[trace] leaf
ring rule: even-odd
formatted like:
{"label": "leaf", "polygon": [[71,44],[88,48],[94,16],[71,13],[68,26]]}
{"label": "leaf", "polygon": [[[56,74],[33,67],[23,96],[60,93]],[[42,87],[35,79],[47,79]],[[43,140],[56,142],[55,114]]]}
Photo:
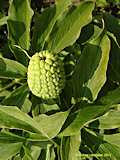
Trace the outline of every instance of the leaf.
{"label": "leaf", "polygon": [[97,0],[96,2],[97,6],[101,7],[105,7],[107,5],[107,1],[105,0]]}
{"label": "leaf", "polygon": [[104,136],[104,140],[110,143],[115,145],[120,148],[120,133],[115,133],[117,134],[105,135]]}
{"label": "leaf", "polygon": [[113,33],[109,32],[107,32],[108,36],[115,42],[118,48],[120,48],[120,46],[116,38],[116,37]]}
{"label": "leaf", "polygon": [[68,160],[66,159],[73,160],[78,160],[77,157],[78,151],[79,153],[80,140],[80,136],[78,135],[74,135],[76,136],[67,137],[63,137],[61,140],[61,160]]}
{"label": "leaf", "polygon": [[[103,145],[102,143],[98,149],[97,153],[100,154],[100,153],[106,156],[103,157],[108,158],[108,160],[114,160],[112,159],[117,160],[119,160],[120,158],[120,151],[119,153],[120,148],[119,148],[114,145],[108,143],[104,143]],[[103,158],[98,158],[101,160],[103,160]]]}
{"label": "leaf", "polygon": [[40,106],[40,111],[41,113],[45,113],[51,111],[59,111],[60,109],[58,105],[56,104],[51,104],[41,103]]}
{"label": "leaf", "polygon": [[[70,91],[72,95],[73,96],[77,99],[78,98],[84,99],[88,99],[89,101],[93,101],[96,99],[99,92],[103,86],[106,81],[106,74],[109,57],[110,46],[110,42],[107,36],[102,34],[96,39],[94,39],[85,46],[79,60],[79,62],[76,67],[75,71],[73,75],[69,85],[71,86],[71,91]],[[68,89],[68,87],[65,88]]]}
{"label": "leaf", "polygon": [[23,160],[33,160],[32,155],[31,157],[31,152],[29,148],[30,147],[24,146],[23,147],[24,151],[24,155],[22,159]]}
{"label": "leaf", "polygon": [[120,44],[120,39],[119,35],[120,31],[120,19],[115,17],[115,16],[112,15],[108,13],[104,13],[103,15],[105,23],[105,25],[108,31],[109,31],[114,34],[119,44]]}
{"label": "leaf", "polygon": [[11,92],[7,97],[6,96],[4,100],[3,98],[2,104],[5,105],[16,106],[21,107],[22,106],[29,91],[29,89],[27,85],[28,84],[24,84],[24,85],[19,87]]}
{"label": "leaf", "polygon": [[[50,144],[52,143],[48,140],[48,137],[46,137],[39,133],[35,133],[28,131],[23,131],[25,132],[25,136],[27,139],[29,141],[35,145],[36,143],[40,145],[41,147],[41,144],[43,148],[45,142],[45,147],[47,142],[47,144],[51,143]],[[34,142],[35,142],[35,143],[34,144]],[[44,142],[44,143],[43,144],[43,142]]]}
{"label": "leaf", "polygon": [[24,66],[28,66],[29,59],[25,53],[27,52],[19,46],[15,45],[9,44],[9,46],[15,57],[17,61],[24,65]]}
{"label": "leaf", "polygon": [[41,148],[37,146],[32,146],[31,149],[31,156],[35,159],[33,160],[38,160],[39,157],[41,152]]}
{"label": "leaf", "polygon": [[27,139],[21,136],[19,136],[15,134],[5,131],[1,131],[0,134],[0,143],[8,143],[6,145],[10,143],[12,143],[25,142],[26,140]]}
{"label": "leaf", "polygon": [[21,108],[21,112],[22,111],[26,113],[29,113],[31,109],[32,104],[30,100],[27,98],[25,98],[25,100]]}
{"label": "leaf", "polygon": [[50,148],[51,150],[51,145],[47,145],[46,152],[46,160],[50,160],[51,158],[51,153]]}
{"label": "leaf", "polygon": [[66,15],[67,16],[64,16],[62,20],[55,24],[54,28],[53,29],[47,42],[47,49],[52,51],[56,53],[60,52],[62,50],[66,47],[73,44],[78,38],[80,34],[81,28],[89,23],[92,19],[92,11],[94,8],[94,3],[91,1],[87,1],[89,2],[84,2],[79,4],[77,7],[73,8],[70,9]]}
{"label": "leaf", "polygon": [[30,141],[31,145],[40,147],[41,149],[45,149],[46,151],[47,145],[54,145],[52,144],[58,145],[53,141],[51,139],[51,143],[50,141]]}
{"label": "leaf", "polygon": [[91,24],[89,24],[86,26],[82,28],[80,36],[78,40],[79,44],[83,44],[84,45],[90,42],[95,39],[99,38],[99,37],[104,30],[104,28],[102,28],[102,29],[97,26],[90,23]]}
{"label": "leaf", "polygon": [[120,93],[120,88],[119,87],[111,91],[109,91],[104,97],[103,95],[100,99],[100,102],[105,105],[105,104],[108,105],[108,104],[111,105],[115,104],[120,103],[120,95],[119,97]]}
{"label": "leaf", "polygon": [[55,3],[55,4],[57,4],[52,7],[50,7],[46,9],[41,13],[43,14],[37,15],[36,15],[35,19],[35,23],[33,33],[32,46],[33,50],[38,51],[42,50],[44,46],[44,45],[48,38],[56,22],[65,11],[66,10],[67,10],[69,5],[71,4],[71,0],[56,0]]}
{"label": "leaf", "polygon": [[0,26],[7,24],[7,18],[9,17],[6,16],[1,18],[0,19]]}
{"label": "leaf", "polygon": [[62,126],[68,115],[68,112],[63,112],[57,113],[53,115],[49,116],[45,115],[39,115],[41,116],[34,118],[36,119],[31,118],[31,117],[20,110],[16,107],[10,106],[2,106],[1,104],[0,109],[0,127],[3,128],[17,129],[26,131],[29,132],[25,135],[29,138],[30,141],[30,136],[33,141],[38,138],[39,141],[43,141],[48,140],[52,141],[50,139],[56,136],[59,132]]}
{"label": "leaf", "polygon": [[46,149],[42,149],[39,159],[40,160],[46,160]]}
{"label": "leaf", "polygon": [[94,124],[90,126],[93,128],[106,129],[109,129],[120,128],[120,118],[119,114],[120,116],[120,111],[114,110],[110,110],[110,111],[106,113],[106,114],[102,116],[97,119],[96,125],[95,126]]}
{"label": "leaf", "polygon": [[5,90],[1,92],[0,93],[0,101],[1,101],[7,96],[11,93],[10,92],[6,90]]}
{"label": "leaf", "polygon": [[18,154],[14,156],[13,160],[21,160],[21,158],[20,154]]}
{"label": "leaf", "polygon": [[[107,110],[111,107],[110,106],[106,106],[98,105],[100,106],[94,105],[92,106],[86,106],[82,108],[79,110],[77,111],[79,112],[70,115],[67,120],[64,126],[63,126],[64,128],[66,124],[67,126],[67,127],[63,129],[61,133],[57,136],[70,136],[74,135],[79,134],[81,128],[89,123],[99,116],[103,114],[105,113],[103,112],[109,111]],[[73,119],[71,123],[68,126],[67,122],[71,121],[71,119]],[[73,118],[74,116],[74,120]]]}
{"label": "leaf", "polygon": [[[30,6],[30,0],[11,0],[10,3],[8,14],[7,27],[8,25],[8,36],[9,40],[13,43],[11,44],[16,44],[20,46],[24,49],[28,50],[30,46],[30,29],[31,19],[33,15],[33,11]],[[17,58],[17,53],[16,56]]]}
{"label": "leaf", "polygon": [[55,151],[53,147],[51,147],[50,150],[50,160],[55,160],[56,158]]}
{"label": "leaf", "polygon": [[26,73],[27,71],[26,67],[25,67],[21,64],[13,60],[8,59],[6,58],[0,57],[0,78],[14,79],[15,78],[24,78],[26,77]]}
{"label": "leaf", "polygon": [[21,148],[22,144],[23,143],[13,143],[9,144],[11,143],[7,144],[6,143],[4,144],[5,143],[0,143],[0,160],[7,160],[11,158],[13,157],[11,156],[13,156],[19,152]]}
{"label": "leaf", "polygon": [[[100,153],[102,155],[98,158],[101,160],[103,160],[104,157],[106,159],[104,160],[108,159],[106,160],[114,160],[112,159],[119,160],[120,158],[120,154],[119,150],[120,148],[116,146],[113,144],[108,143],[108,142],[103,139],[99,135],[95,134],[96,133],[87,129],[84,129],[84,132],[82,134],[82,139],[84,139],[84,143],[88,145],[93,152],[94,153],[96,153],[96,158],[98,153],[98,157]],[[103,154],[103,158],[102,156]]]}
{"label": "leaf", "polygon": [[109,62],[108,75],[108,79],[113,82],[116,83],[118,83],[119,85],[120,81],[120,75],[119,71],[120,65],[119,61],[120,57],[120,48],[113,38],[109,38],[111,39],[111,45],[110,58]]}
{"label": "leaf", "polygon": [[39,124],[35,121],[29,116],[17,108],[18,107],[13,106],[15,107],[11,106],[2,106],[1,104],[0,109],[0,124],[1,128],[4,127],[2,128],[20,129],[37,133],[41,134],[40,128]]}
{"label": "leaf", "polygon": [[49,116],[48,116],[44,114],[42,114],[34,118],[40,125],[45,133],[51,138],[55,137],[59,132],[63,125],[69,113],[68,111],[64,112],[60,112],[53,114]]}
{"label": "leaf", "polygon": [[[95,28],[99,29],[99,27],[97,27],[94,25],[90,23],[90,24],[87,25],[82,28],[79,39],[78,40],[79,44],[83,44],[89,41],[90,38],[91,40],[91,36],[92,38],[94,33],[96,36]],[[97,33],[98,33],[98,32],[97,31]]]}

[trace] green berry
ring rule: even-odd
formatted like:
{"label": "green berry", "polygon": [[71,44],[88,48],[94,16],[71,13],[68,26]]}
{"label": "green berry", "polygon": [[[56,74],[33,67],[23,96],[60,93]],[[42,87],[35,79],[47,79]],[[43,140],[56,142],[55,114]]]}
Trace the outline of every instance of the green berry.
{"label": "green berry", "polygon": [[32,93],[37,96],[44,99],[50,99],[57,98],[61,92],[61,91],[64,87],[65,81],[65,75],[64,70],[63,63],[58,56],[51,53],[46,50],[47,51],[42,51],[38,53],[36,53],[31,57],[28,68],[27,79],[28,85]]}

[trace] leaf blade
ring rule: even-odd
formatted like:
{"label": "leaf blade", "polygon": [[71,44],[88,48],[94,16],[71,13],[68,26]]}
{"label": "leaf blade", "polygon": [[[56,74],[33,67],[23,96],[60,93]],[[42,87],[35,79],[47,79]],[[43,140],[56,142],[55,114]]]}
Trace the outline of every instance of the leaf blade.
{"label": "leaf blade", "polygon": [[64,112],[59,112],[55,114],[51,114],[53,115],[48,116],[44,114],[42,114],[34,118],[41,126],[45,133],[47,133],[47,135],[51,138],[55,137],[59,132],[63,125],[69,113],[68,111]]}
{"label": "leaf blade", "polygon": [[60,52],[63,49],[68,46],[73,44],[77,39],[78,38],[82,27],[86,25],[90,22],[92,17],[91,18],[92,11],[94,7],[94,3],[91,1],[87,1],[89,2],[80,3],[75,9],[71,9],[63,19],[59,23],[55,25],[49,38],[47,42],[47,46],[46,47],[47,49],[52,51],[56,53]]}
{"label": "leaf blade", "polygon": [[10,3],[10,5],[8,13],[8,18],[7,22],[8,30],[8,37],[10,41],[14,44],[16,44],[27,50],[29,49],[30,45],[30,27],[31,19],[33,15],[33,11],[30,6],[30,1],[28,0],[19,1],[21,0],[11,0]]}
{"label": "leaf blade", "polygon": [[[64,136],[70,136],[75,135],[79,133],[81,128],[83,128],[83,126],[89,123],[102,114],[104,114],[104,112],[108,111],[108,109],[112,106],[100,106],[102,105],[98,106],[94,106],[95,105],[91,106],[87,106],[82,108],[77,112],[79,113],[76,113],[76,117],[73,113],[73,116],[75,116],[74,120],[57,136],[61,136],[59,137]],[[72,115],[70,115],[69,119],[72,119]]]}
{"label": "leaf blade", "polygon": [[6,97],[5,98],[4,100],[3,98],[2,104],[5,105],[16,106],[21,107],[23,104],[28,93],[29,93],[29,89],[27,85],[28,84],[25,84],[16,89],[12,92]]}
{"label": "leaf blade", "polygon": [[21,148],[22,144],[23,143],[14,143],[8,144],[0,143],[0,160],[7,160],[19,152]]}
{"label": "leaf blade", "polygon": [[26,76],[27,68],[25,67],[21,64],[13,60],[8,59],[6,58],[0,57],[0,78],[6,78],[10,79],[19,78],[25,78]]}
{"label": "leaf blade", "polygon": [[41,15],[37,15],[36,17],[34,31],[33,31],[32,48],[33,50],[38,51],[42,50],[44,47],[45,43],[47,40],[52,30],[54,25],[59,18],[68,7],[71,3],[71,0],[65,0],[67,1],[61,0],[62,1],[56,0],[58,1],[55,1],[56,6],[55,4],[53,7],[50,7],[44,11]]}
{"label": "leaf blade", "polygon": [[[70,81],[71,85],[71,92],[74,97],[79,100],[79,98],[88,100],[89,101],[93,101],[96,99],[99,92],[106,81],[106,74],[109,57],[110,46],[110,42],[107,36],[102,33],[97,39],[93,39],[91,42],[86,45],[80,57],[79,62],[76,67],[75,71]],[[67,91],[67,88],[66,89]]]}

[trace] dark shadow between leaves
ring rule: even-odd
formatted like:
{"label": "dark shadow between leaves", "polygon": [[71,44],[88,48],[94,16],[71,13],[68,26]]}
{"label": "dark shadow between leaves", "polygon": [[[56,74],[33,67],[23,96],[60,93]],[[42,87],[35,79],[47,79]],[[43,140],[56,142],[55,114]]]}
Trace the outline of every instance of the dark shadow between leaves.
{"label": "dark shadow between leaves", "polygon": [[84,43],[89,40],[94,33],[94,25],[92,24],[88,24],[88,25],[82,28],[80,36],[78,40],[76,41],[80,44]]}
{"label": "dark shadow between leaves", "polygon": [[100,125],[99,120],[96,120],[92,122],[89,124],[89,127],[95,129],[99,129],[99,123]]}

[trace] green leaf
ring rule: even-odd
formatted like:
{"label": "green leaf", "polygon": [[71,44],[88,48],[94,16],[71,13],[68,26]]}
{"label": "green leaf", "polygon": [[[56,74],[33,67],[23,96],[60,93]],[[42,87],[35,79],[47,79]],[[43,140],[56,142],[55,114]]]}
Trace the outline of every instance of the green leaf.
{"label": "green leaf", "polygon": [[6,16],[1,18],[0,19],[0,26],[7,24],[7,18],[9,17]]}
{"label": "green leaf", "polygon": [[[59,135],[60,137],[63,136],[70,136],[74,135],[79,134],[81,128],[89,123],[99,116],[103,114],[105,113],[103,112],[109,111],[107,110],[111,107],[109,106],[96,106],[98,105],[94,106],[95,105],[91,106],[86,106],[77,111],[77,113],[74,113],[69,116],[67,121],[68,121],[68,122],[72,120],[70,119],[73,119],[71,123],[68,125],[66,121],[66,124],[64,124],[68,126],[65,128],[64,129]],[[73,118],[74,116],[74,120]]]}
{"label": "green leaf", "polygon": [[27,68],[25,67],[21,64],[13,60],[8,59],[6,58],[0,57],[0,78],[14,79],[15,78],[25,78],[26,76]]}
{"label": "green leaf", "polygon": [[56,22],[65,11],[66,10],[67,10],[69,5],[71,4],[71,0],[56,0],[55,3],[57,4],[52,7],[50,7],[46,9],[41,13],[43,14],[37,15],[36,14],[35,20],[35,24],[33,34],[32,44],[32,48],[36,51],[39,51],[43,49],[44,45],[48,38],[52,30],[54,25]]}
{"label": "green leaf", "polygon": [[20,129],[37,133],[41,134],[40,127],[40,125],[29,116],[17,108],[18,107],[13,106],[15,107],[11,106],[2,106],[1,104],[0,109],[0,124],[1,128],[4,127],[2,128]]}
{"label": "green leaf", "polygon": [[[30,46],[30,29],[31,19],[33,15],[33,11],[30,6],[30,0],[11,0],[10,3],[8,14],[8,18],[7,22],[8,28],[8,37],[12,44],[16,44],[20,46],[24,49],[28,50]],[[17,54],[16,55],[17,57]]]}
{"label": "green leaf", "polygon": [[[104,160],[102,159],[105,158],[105,160],[119,160],[120,158],[120,154],[119,150],[120,148],[113,144],[109,143],[103,139],[102,138],[100,135],[98,135],[91,131],[87,129],[84,129],[84,132],[82,132],[82,138],[84,141],[84,143],[90,147],[91,151],[93,151],[93,153],[96,153],[96,158],[98,153],[98,157],[101,153],[101,157],[99,157],[100,160]],[[102,156],[103,154],[103,158]]]}
{"label": "green leaf", "polygon": [[[27,139],[29,141],[34,144],[36,144],[37,143],[41,145],[40,146],[42,145],[43,148],[45,142],[45,147],[47,143],[48,145],[49,143],[52,144],[50,143],[52,142],[48,141],[48,137],[43,136],[42,134],[30,132],[28,131],[23,131],[25,132],[25,136]],[[44,143],[43,144],[43,142],[44,142]],[[34,143],[34,142],[35,142],[35,143]]]}
{"label": "green leaf", "polygon": [[52,143],[52,139],[50,143],[50,141],[30,141],[31,145],[33,146],[37,146],[41,148],[42,149],[46,149],[47,147],[47,145],[54,145],[52,144],[58,145],[53,141]]}
{"label": "green leaf", "polygon": [[62,50],[66,47],[73,44],[78,38],[80,34],[81,28],[89,23],[92,19],[92,11],[94,8],[94,3],[91,1],[87,1],[89,2],[85,2],[81,3],[76,7],[70,9],[66,15],[66,16],[63,17],[62,20],[58,21],[58,23],[56,23],[53,29],[47,42],[47,46],[46,48],[56,53],[60,52]]}
{"label": "green leaf", "polygon": [[1,131],[0,134],[0,143],[7,143],[6,146],[8,143],[12,143],[25,142],[26,140],[27,139],[21,136],[18,136],[18,135],[5,131]]}
{"label": "green leaf", "polygon": [[11,156],[13,156],[19,152],[21,148],[22,144],[23,143],[13,143],[9,144],[11,143],[8,144],[4,143],[0,143],[0,160],[7,160],[11,158],[13,157]]}
{"label": "green leaf", "polygon": [[23,112],[16,107],[10,106],[0,106],[0,127],[3,128],[17,129],[26,131],[28,132],[26,135],[29,140],[31,139],[29,138],[33,139],[33,141],[38,138],[39,142],[40,140],[42,141],[49,140],[54,137],[58,134],[62,126],[68,115],[68,112],[62,112],[54,114],[50,116],[44,115],[40,115],[40,116],[33,119],[28,115]]}
{"label": "green leaf", "polygon": [[120,95],[119,97],[120,93],[120,89],[118,86],[118,88],[108,92],[104,97],[103,95],[100,99],[100,102],[105,105],[105,104],[108,105],[106,104],[111,105],[115,104],[120,103]]}
{"label": "green leaf", "polygon": [[115,42],[118,47],[119,49],[120,47],[120,46],[117,40],[115,35],[113,33],[109,32],[107,32],[108,36]]}
{"label": "green leaf", "polygon": [[39,159],[40,160],[46,160],[46,149],[42,149]]}
{"label": "green leaf", "polygon": [[21,111],[26,112],[24,113],[29,113],[31,109],[32,103],[27,97],[26,97],[24,102],[21,108]]}
{"label": "green leaf", "polygon": [[59,132],[63,125],[69,113],[68,111],[64,112],[61,112],[53,114],[49,116],[48,116],[44,114],[42,114],[34,118],[40,125],[45,133],[51,138],[55,137]]}
{"label": "green leaf", "polygon": [[24,66],[28,66],[29,59],[27,55],[26,54],[27,52],[19,46],[15,45],[9,44],[9,46],[15,57],[17,61],[24,65]]}
{"label": "green leaf", "polygon": [[90,126],[93,128],[105,129],[109,129],[120,128],[120,118],[119,114],[120,116],[120,111],[115,110],[111,110],[104,115],[98,118],[96,124],[98,125],[95,126],[94,124]]}
{"label": "green leaf", "polygon": [[0,101],[1,101],[7,96],[11,93],[10,92],[6,90],[5,90],[1,92],[0,93]]}
{"label": "green leaf", "polygon": [[114,34],[116,38],[120,45],[120,39],[119,35],[120,31],[120,19],[115,17],[115,16],[112,15],[108,13],[104,13],[104,17],[105,25],[108,31],[109,31]]}
{"label": "green leaf", "polygon": [[31,155],[31,149],[30,151],[29,147],[25,146],[23,146],[24,151],[24,155],[22,159],[23,160],[33,160],[32,156]]}
{"label": "green leaf", "polygon": [[[99,31],[99,27],[97,27],[91,23],[82,28],[79,39],[78,40],[79,44],[83,44],[87,42],[88,42],[89,39],[91,39],[91,36],[92,38],[94,33],[96,36],[96,32],[95,28],[97,28]],[[97,33],[98,33],[98,32],[97,31]]]}
{"label": "green leaf", "polygon": [[18,154],[14,156],[13,160],[21,160],[21,158],[20,154]]}
{"label": "green leaf", "polygon": [[64,137],[61,139],[61,160],[69,160],[67,159],[72,160],[78,160],[77,157],[78,152],[79,154],[80,139],[80,135],[74,135],[76,136]]}
{"label": "green leaf", "polygon": [[50,150],[50,160],[55,160],[56,158],[55,152],[53,147],[51,147]]}
{"label": "green leaf", "polygon": [[101,7],[105,7],[107,4],[107,0],[97,0],[96,2],[97,6]]}
{"label": "green leaf", "polygon": [[72,88],[70,87],[72,91],[71,91],[75,98],[80,98],[87,99],[91,101],[93,101],[96,99],[99,92],[103,86],[106,81],[106,74],[109,57],[110,46],[110,42],[107,36],[102,34],[96,39],[94,39],[85,46],[79,60],[78,66],[77,64],[76,69],[71,80],[71,84],[68,85],[73,86]]}
{"label": "green leaf", "polygon": [[51,111],[59,111],[60,109],[58,105],[56,104],[51,104],[41,103],[40,106],[40,111],[41,113],[45,113]]}
{"label": "green leaf", "polygon": [[5,105],[16,106],[21,107],[22,106],[29,91],[29,89],[27,85],[28,84],[24,84],[24,85],[19,87],[11,92],[7,97],[6,96],[4,100],[3,98],[2,104]]}
{"label": "green leaf", "polygon": [[[120,148],[119,148],[112,144],[107,143],[103,143],[103,145],[102,143],[98,149],[97,153],[100,154],[106,155],[105,159],[106,157],[107,159],[108,160],[119,160],[120,158],[120,151],[119,153]],[[100,160],[103,160],[103,158],[100,158]]]}
{"label": "green leaf", "polygon": [[113,82],[117,84],[119,84],[120,82],[120,75],[119,71],[120,65],[119,61],[120,57],[120,47],[113,38],[114,37],[110,38],[111,40],[111,49],[110,53],[111,57],[110,55],[109,65],[108,74],[108,79]]}
{"label": "green leaf", "polygon": [[46,152],[46,160],[51,160],[51,145],[47,145]]}
{"label": "green leaf", "polygon": [[32,146],[31,149],[31,156],[35,159],[33,160],[38,160],[39,157],[41,152],[41,148],[37,146]]}
{"label": "green leaf", "polygon": [[115,133],[117,134],[105,135],[104,136],[104,140],[110,143],[115,145],[120,148],[120,133]]}

